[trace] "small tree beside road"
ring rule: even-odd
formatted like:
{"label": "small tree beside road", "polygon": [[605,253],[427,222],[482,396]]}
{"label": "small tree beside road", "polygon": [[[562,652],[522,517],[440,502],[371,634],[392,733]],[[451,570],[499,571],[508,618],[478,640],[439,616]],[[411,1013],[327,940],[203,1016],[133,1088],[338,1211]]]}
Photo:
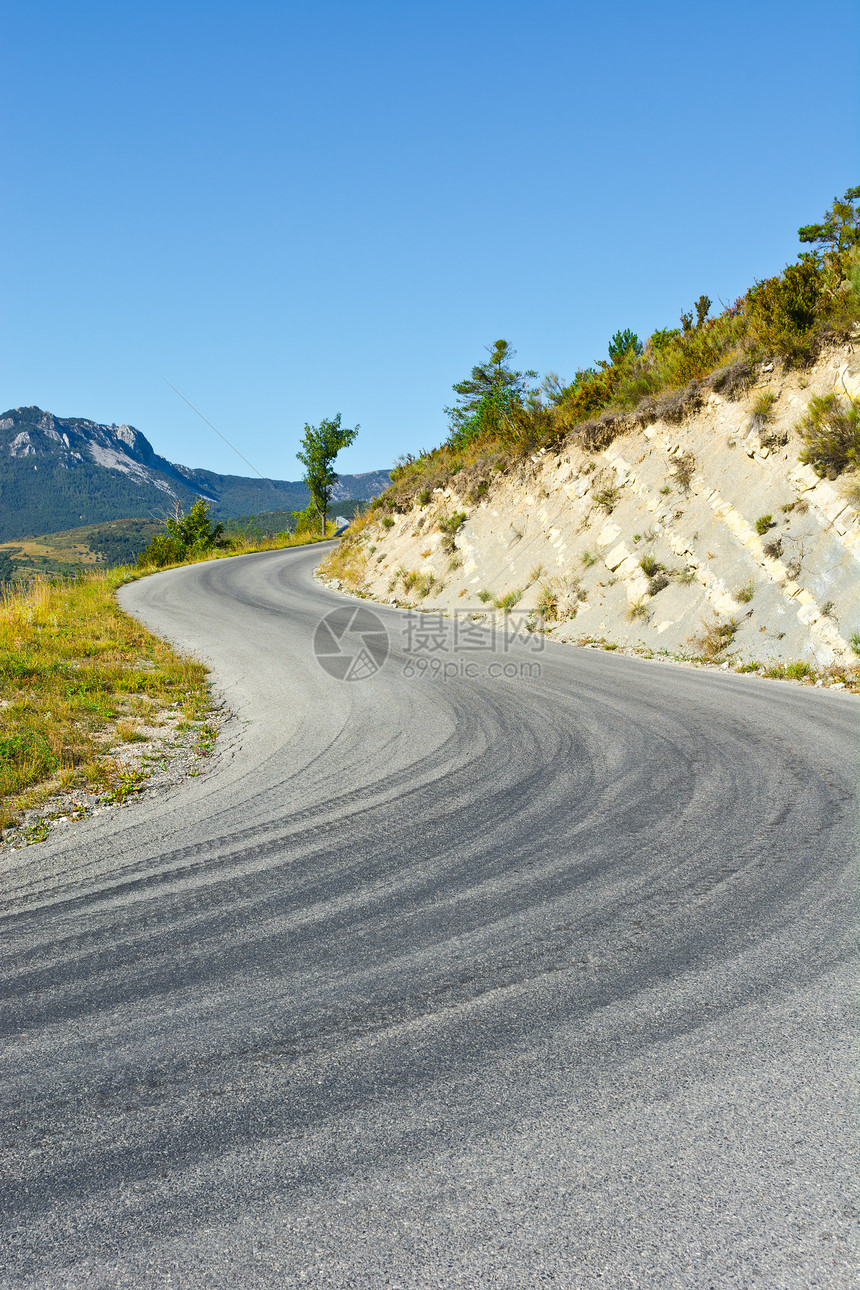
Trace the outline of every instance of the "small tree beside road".
{"label": "small tree beside road", "polygon": [[325,536],[325,526],[333,486],[337,479],[333,464],[338,452],[354,442],[360,427],[349,428],[341,426],[341,414],[337,413],[333,419],[324,419],[318,427],[305,424],[302,446],[296,457],[305,467],[304,480],[309,490],[311,502],[318,512],[321,522],[321,534]]}

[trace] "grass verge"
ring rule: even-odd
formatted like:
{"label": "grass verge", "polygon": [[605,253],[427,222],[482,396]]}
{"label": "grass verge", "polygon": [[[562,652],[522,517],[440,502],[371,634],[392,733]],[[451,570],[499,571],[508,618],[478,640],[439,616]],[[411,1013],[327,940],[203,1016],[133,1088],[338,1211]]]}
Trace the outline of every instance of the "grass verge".
{"label": "grass verge", "polygon": [[[90,572],[70,582],[42,579],[0,587],[0,839],[21,823],[23,815],[56,797],[76,790],[95,796],[100,803],[120,803],[140,790],[149,773],[143,766],[131,766],[122,751],[146,739],[155,727],[172,725],[179,733],[193,731],[195,752],[202,757],[212,751],[216,730],[209,718],[210,698],[206,667],[178,653],[120,609],[115,597],[118,586],[153,572],[151,568],[120,568]],[[203,553],[182,563],[305,544],[308,538],[254,540],[228,551]],[[39,841],[46,835],[48,825],[40,820],[25,832],[24,841]]]}
{"label": "grass verge", "polygon": [[6,589],[0,599],[0,834],[20,820],[22,813],[55,793],[84,788],[102,800],[120,802],[139,789],[144,776],[140,771],[129,772],[117,755],[122,744],[135,742],[142,725],[157,722],[162,709],[178,706],[184,720],[203,724],[208,706],[207,674],[203,664],[181,656],[120,610],[113,593],[129,576],[129,571],[123,569],[92,574],[70,583],[37,581],[22,589]]}

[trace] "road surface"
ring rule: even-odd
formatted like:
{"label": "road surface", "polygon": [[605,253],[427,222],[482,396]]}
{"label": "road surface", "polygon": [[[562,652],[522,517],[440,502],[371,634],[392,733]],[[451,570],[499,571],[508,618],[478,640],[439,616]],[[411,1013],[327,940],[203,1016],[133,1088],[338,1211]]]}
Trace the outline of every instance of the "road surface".
{"label": "road surface", "polygon": [[234,716],[209,771],[164,795],[110,811],[3,859],[2,1287],[562,1287],[854,1287],[857,1277],[857,803],[860,702],[844,695],[568,648],[433,637],[432,625],[374,605],[390,646],[382,668],[361,680],[337,681],[320,666],[311,647],[319,620],[350,602],[313,582],[318,549],[252,555],[163,573],[123,589],[123,604],[156,630],[207,660]]}

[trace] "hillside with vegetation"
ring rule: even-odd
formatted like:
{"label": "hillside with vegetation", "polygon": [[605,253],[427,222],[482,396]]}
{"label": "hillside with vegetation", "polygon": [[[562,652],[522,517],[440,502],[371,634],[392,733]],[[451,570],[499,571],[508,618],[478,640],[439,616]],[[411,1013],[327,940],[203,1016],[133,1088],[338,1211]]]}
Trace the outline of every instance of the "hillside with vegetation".
{"label": "hillside with vegetation", "polygon": [[704,295],[680,316],[680,327],[657,329],[643,342],[627,328],[611,337],[606,358],[578,371],[571,381],[514,369],[510,346],[502,339],[455,389],[447,439],[438,449],[398,463],[390,488],[377,498],[323,566],[327,578],[360,594],[432,611],[467,613],[477,619],[516,611],[526,627],[564,639],[774,669],[796,662],[810,675],[818,668],[851,666],[860,647],[860,364],[860,187],[834,202],[822,221],[799,230],[802,253],[777,276],[757,283],[715,318]]}
{"label": "hillside with vegetation", "polygon": [[730,398],[748,386],[756,368],[774,358],[788,368],[805,368],[830,344],[851,339],[860,316],[860,190],[857,186],[835,201],[822,222],[799,229],[800,241],[811,246],[777,276],[758,282],[726,309],[711,318],[712,301],[704,294],[680,316],[680,327],[657,328],[643,344],[630,329],[618,330],[609,342],[607,357],[578,370],[569,382],[550,372],[539,386],[534,383],[537,373],[516,371],[511,367],[512,351],[507,341],[497,340],[487,361],[473,367],[471,376],[453,386],[458,401],[449,409],[450,431],[447,441],[432,452],[402,458],[391,474],[392,486],[376,499],[376,506],[396,513],[426,489],[440,487],[467,471],[473,493],[512,460],[543,448],[557,447],[572,437],[589,450],[604,448],[621,432],[648,425],[660,418],[676,424],[702,406],[710,390]]}

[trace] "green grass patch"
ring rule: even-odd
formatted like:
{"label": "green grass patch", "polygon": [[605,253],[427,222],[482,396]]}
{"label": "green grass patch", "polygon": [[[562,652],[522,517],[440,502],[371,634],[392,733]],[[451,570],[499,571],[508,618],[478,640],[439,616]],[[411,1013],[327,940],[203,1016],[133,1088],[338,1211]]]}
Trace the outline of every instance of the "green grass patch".
{"label": "green grass patch", "polygon": [[128,719],[144,708],[178,708],[188,721],[202,721],[208,705],[207,669],[200,663],[180,656],[121,610],[114,597],[115,589],[131,576],[126,569],[94,573],[69,583],[35,582],[23,588],[6,587],[0,598],[0,830],[10,824],[47,789],[89,788],[111,800],[122,800],[137,786],[116,763],[117,744],[133,740],[135,727]]}
{"label": "green grass patch", "polygon": [[784,664],[778,663],[767,666],[764,671],[765,676],[772,679],[792,679],[796,680],[813,679],[816,675],[813,668],[804,661],[799,660]]}

